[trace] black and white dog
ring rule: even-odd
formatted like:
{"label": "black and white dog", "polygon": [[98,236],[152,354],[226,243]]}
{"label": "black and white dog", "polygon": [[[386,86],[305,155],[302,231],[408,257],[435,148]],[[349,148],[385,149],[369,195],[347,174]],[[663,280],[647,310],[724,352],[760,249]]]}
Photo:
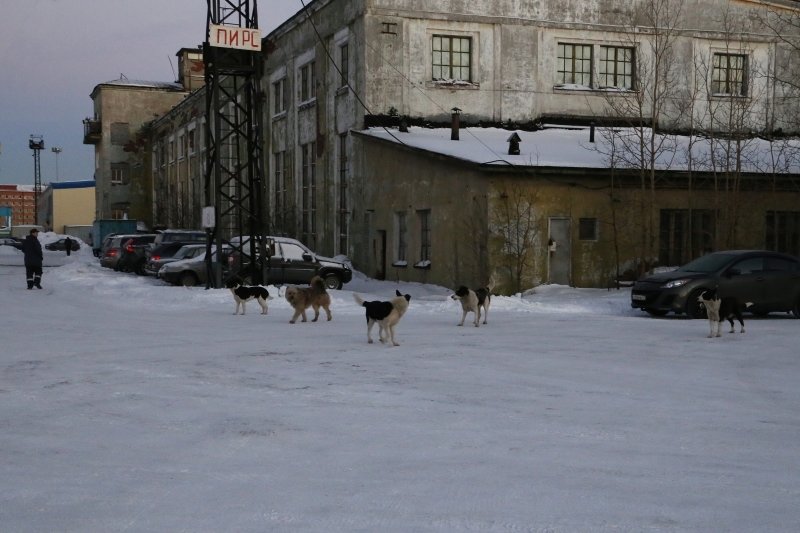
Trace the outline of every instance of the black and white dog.
{"label": "black and white dog", "polygon": [[473,323],[475,327],[479,327],[482,308],[484,317],[483,323],[487,325],[489,308],[491,301],[491,293],[494,284],[491,280],[489,285],[473,290],[463,285],[457,288],[455,292],[450,298],[460,301],[462,308],[462,318],[458,326],[463,326],[466,317],[469,312],[474,313],[474,319]]}
{"label": "black and white dog", "polygon": [[[726,297],[720,298],[716,289],[708,289],[699,295],[698,301],[702,303],[706,310],[709,322],[710,332],[708,336],[709,338],[721,336],[720,330],[723,321],[728,320],[731,326],[730,333],[735,333],[734,317],[738,320],[741,326],[741,333],[745,333],[744,325],[742,315],[743,306],[735,297]],[[744,310],[753,305],[752,301],[744,303]]]}
{"label": "black and white dog", "polygon": [[268,314],[268,307],[269,293],[266,288],[259,286],[250,286],[242,285],[238,278],[233,278],[227,282],[227,286],[230,290],[233,296],[236,305],[234,315],[238,314],[241,305],[241,314],[244,315],[246,308],[246,302],[250,300],[256,300],[262,309],[261,314]]}
{"label": "black and white dog", "polygon": [[368,329],[368,343],[374,343],[371,335],[371,331],[374,324],[378,322],[379,328],[379,339],[382,344],[391,339],[393,346],[399,346],[394,337],[394,329],[408,308],[411,298],[409,294],[402,295],[399,290],[396,290],[396,297],[389,301],[365,301],[358,295],[354,293],[353,296],[357,304],[364,307],[365,311]]}

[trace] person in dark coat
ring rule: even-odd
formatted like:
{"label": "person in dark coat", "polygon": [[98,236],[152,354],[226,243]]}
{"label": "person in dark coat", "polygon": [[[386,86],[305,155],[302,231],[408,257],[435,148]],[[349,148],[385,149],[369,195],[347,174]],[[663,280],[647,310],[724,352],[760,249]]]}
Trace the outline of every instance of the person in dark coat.
{"label": "person in dark coat", "polygon": [[69,256],[71,255],[71,250],[73,243],[72,239],[68,236],[65,240],[65,245],[66,255]]}
{"label": "person in dark coat", "polygon": [[24,258],[27,280],[27,287],[29,290],[35,287],[42,290],[41,283],[43,256],[41,244],[38,239],[38,229],[33,228],[25,239],[22,245],[22,250],[24,254]]}

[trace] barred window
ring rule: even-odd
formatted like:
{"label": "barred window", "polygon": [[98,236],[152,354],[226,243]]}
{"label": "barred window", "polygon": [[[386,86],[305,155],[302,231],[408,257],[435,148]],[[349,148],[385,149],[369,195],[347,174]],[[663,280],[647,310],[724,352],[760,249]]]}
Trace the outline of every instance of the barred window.
{"label": "barred window", "polygon": [[591,87],[592,83],[591,69],[592,59],[592,45],[586,45],[563,43],[559,43],[557,55],[557,83],[581,85]]}
{"label": "barred window", "polygon": [[403,262],[407,261],[407,231],[406,212],[402,211],[395,212],[395,231],[396,235],[395,262]]}
{"label": "barred window", "polygon": [[468,37],[461,37],[434,35],[432,41],[432,80],[450,80],[471,82],[472,39]]}
{"label": "barred window", "polygon": [[634,49],[629,47],[601,46],[600,50],[599,73],[599,78],[598,82],[601,87],[610,87],[628,89],[633,89],[634,85]]}
{"label": "barred window", "polygon": [[745,96],[747,93],[747,88],[746,69],[747,63],[745,55],[716,53],[713,57],[713,62],[711,88],[712,94],[719,94],[739,96]]}
{"label": "barred window", "polygon": [[429,210],[419,210],[418,212],[420,231],[420,242],[419,261],[430,261],[431,257],[431,234],[430,219],[431,211]]}

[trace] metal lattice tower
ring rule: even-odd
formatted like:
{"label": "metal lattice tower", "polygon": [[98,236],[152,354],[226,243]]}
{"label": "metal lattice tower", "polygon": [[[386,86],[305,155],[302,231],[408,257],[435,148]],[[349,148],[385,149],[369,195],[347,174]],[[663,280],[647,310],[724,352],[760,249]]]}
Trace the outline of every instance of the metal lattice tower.
{"label": "metal lattice tower", "polygon": [[41,185],[40,153],[44,148],[44,142],[41,135],[30,135],[29,142],[29,148],[33,150],[34,164],[34,224],[39,224],[38,213],[38,206],[42,188]]}
{"label": "metal lattice tower", "polygon": [[[249,274],[253,283],[263,283],[263,261],[251,260],[257,257],[264,258],[264,239],[267,230],[263,208],[263,186],[264,182],[262,122],[261,106],[263,98],[259,86],[263,64],[258,29],[256,0],[207,0],[208,6],[206,41],[203,48],[204,54],[206,93],[206,142],[205,197],[206,205],[214,207],[215,226],[213,237],[218,252],[225,246],[230,246],[242,259],[242,263],[251,265]],[[217,252],[217,265],[211,278],[215,287],[221,287],[223,254]],[[243,240],[243,236],[254,236]]]}

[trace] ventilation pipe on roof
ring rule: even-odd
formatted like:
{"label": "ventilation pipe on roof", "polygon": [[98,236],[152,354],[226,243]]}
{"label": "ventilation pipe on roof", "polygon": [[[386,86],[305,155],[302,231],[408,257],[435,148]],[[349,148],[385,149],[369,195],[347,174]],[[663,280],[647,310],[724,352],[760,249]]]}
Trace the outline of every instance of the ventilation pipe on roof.
{"label": "ventilation pipe on roof", "polygon": [[590,140],[589,138],[590,143],[594,143],[595,141],[595,124],[593,120],[591,123],[590,121]]}
{"label": "ventilation pipe on roof", "polygon": [[508,138],[507,141],[509,143],[508,154],[511,155],[519,155],[520,153],[519,143],[521,142],[521,138],[515,130]]}
{"label": "ventilation pipe on roof", "polygon": [[460,120],[461,109],[454,107],[451,111],[451,140],[459,140],[459,136]]}

